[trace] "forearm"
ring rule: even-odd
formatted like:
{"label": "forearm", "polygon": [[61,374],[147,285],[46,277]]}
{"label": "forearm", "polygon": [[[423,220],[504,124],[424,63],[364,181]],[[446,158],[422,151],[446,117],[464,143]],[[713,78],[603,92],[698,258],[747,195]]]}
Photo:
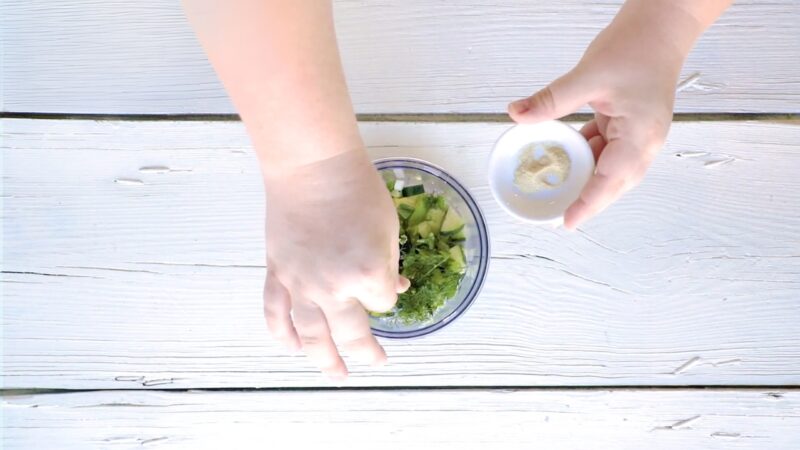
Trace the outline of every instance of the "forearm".
{"label": "forearm", "polygon": [[682,60],[687,56],[696,41],[702,34],[724,11],[731,4],[733,0],[627,0],[608,29],[624,34],[644,44],[641,48],[655,45],[663,47],[665,51]]}
{"label": "forearm", "polygon": [[361,151],[362,145],[342,70],[334,30],[330,0],[232,0],[223,2],[215,0],[183,0],[184,8],[201,43],[248,130],[266,177],[354,150]]}

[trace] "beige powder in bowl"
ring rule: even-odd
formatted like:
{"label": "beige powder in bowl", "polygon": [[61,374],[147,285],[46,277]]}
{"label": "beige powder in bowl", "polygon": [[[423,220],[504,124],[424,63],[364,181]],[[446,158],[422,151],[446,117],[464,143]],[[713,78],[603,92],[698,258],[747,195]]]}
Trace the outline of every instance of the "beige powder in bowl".
{"label": "beige powder in bowl", "polygon": [[521,191],[527,193],[533,193],[556,188],[564,182],[569,174],[571,163],[569,156],[562,146],[556,143],[534,143],[527,146],[520,152],[519,163],[515,172],[514,185]]}

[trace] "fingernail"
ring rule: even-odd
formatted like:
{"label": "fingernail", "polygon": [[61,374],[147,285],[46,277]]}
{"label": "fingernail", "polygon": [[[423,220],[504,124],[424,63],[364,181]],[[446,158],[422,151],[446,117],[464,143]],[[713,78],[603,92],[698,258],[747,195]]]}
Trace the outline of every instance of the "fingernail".
{"label": "fingernail", "polygon": [[515,114],[523,114],[530,109],[530,103],[528,98],[512,102],[511,107]]}
{"label": "fingernail", "polygon": [[374,360],[370,365],[373,367],[381,367],[386,365],[388,361],[387,357],[384,355]]}
{"label": "fingernail", "polygon": [[406,278],[401,276],[398,280],[397,287],[397,293],[403,293],[407,291],[410,287],[410,282],[411,281]]}
{"label": "fingernail", "polygon": [[569,222],[565,222],[564,226],[568,231],[572,232],[576,231],[578,227],[582,222],[582,220],[578,219],[580,220],[574,220]]}
{"label": "fingernail", "polygon": [[296,354],[300,353],[301,349],[301,345],[298,339],[294,338],[285,343],[286,348],[293,354]]}
{"label": "fingernail", "polygon": [[339,373],[331,373],[327,372],[323,374],[325,379],[330,383],[338,387],[342,387],[345,383],[347,379],[347,375]]}
{"label": "fingernail", "polygon": [[575,203],[565,210],[563,224],[565,229],[571,232],[575,231],[580,223],[579,213],[576,220]]}

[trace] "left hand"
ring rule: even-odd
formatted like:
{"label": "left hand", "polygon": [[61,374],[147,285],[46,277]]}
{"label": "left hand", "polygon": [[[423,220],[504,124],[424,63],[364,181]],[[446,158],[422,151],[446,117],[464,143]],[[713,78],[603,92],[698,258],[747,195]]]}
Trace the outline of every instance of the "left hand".
{"label": "left hand", "polygon": [[585,124],[581,132],[588,141],[596,159],[596,169],[578,198],[565,212],[564,226],[573,230],[582,223],[603,210],[642,180],[647,169],[665,141],[672,118],[675,90],[684,55],[668,42],[642,35],[641,27],[611,26],[598,35],[575,68],[532,96],[511,103],[508,108],[510,117],[517,123],[532,123],[559,118],[574,112],[587,103],[596,111],[594,119]]}
{"label": "left hand", "polygon": [[302,349],[325,374],[334,379],[343,379],[349,373],[339,351],[343,349],[367,364],[382,364],[387,360],[384,350],[372,334],[366,309],[378,312],[390,311],[397,300],[397,294],[409,288],[408,280],[399,275],[399,223],[397,213],[384,183],[364,150],[358,149],[316,162],[264,176],[267,203],[266,234],[268,269],[264,292],[264,310],[270,332],[292,350]]}

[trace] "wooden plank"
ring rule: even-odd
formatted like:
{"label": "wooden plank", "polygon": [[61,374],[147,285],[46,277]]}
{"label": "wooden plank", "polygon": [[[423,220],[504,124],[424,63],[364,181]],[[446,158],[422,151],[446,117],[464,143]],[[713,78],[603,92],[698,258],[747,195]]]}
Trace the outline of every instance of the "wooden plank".
{"label": "wooden plank", "polygon": [[[528,95],[572,67],[595,35],[609,22],[623,0],[601,2],[526,0],[483,0],[465,5],[460,2],[338,0],[336,4],[337,23],[347,74],[358,113],[504,112],[509,100]],[[0,15],[4,61],[0,82],[2,111],[131,114],[138,113],[230,113],[234,111],[183,17],[179,3],[159,0],[128,1],[65,0],[57,2],[38,0],[3,3]],[[800,73],[797,69],[800,12],[794,0],[771,1],[741,0],[701,40],[682,71],[683,85],[675,107],[681,112],[800,112]]]}
{"label": "wooden plank", "polygon": [[410,448],[465,449],[503,448],[508,450],[537,448],[558,449],[610,448],[619,449],[750,449],[795,450],[800,442],[800,395],[795,391],[722,390],[718,391],[592,391],[570,390],[524,391],[415,391],[231,392],[152,392],[108,391],[5,397],[2,409],[4,416],[3,449],[50,448],[55,441],[60,449],[128,448],[300,448],[323,444],[325,449]]}
{"label": "wooden plank", "polygon": [[[485,172],[488,150],[507,124],[364,123],[361,129],[373,157],[408,156],[424,158],[446,168],[472,191],[487,216],[493,245],[488,281],[477,303],[453,326],[425,339],[386,343],[392,364],[376,371],[355,365],[351,384],[363,386],[793,384],[800,383],[800,211],[800,151],[800,127],[786,123],[676,123],[668,143],[641,187],[575,234],[513,222],[490,197]],[[118,122],[5,120],[2,140],[4,163],[3,383],[6,387],[115,388],[181,387],[324,386],[325,382],[302,356],[288,356],[268,338],[261,315],[260,299],[263,276],[262,195],[256,164],[240,122]]]}

